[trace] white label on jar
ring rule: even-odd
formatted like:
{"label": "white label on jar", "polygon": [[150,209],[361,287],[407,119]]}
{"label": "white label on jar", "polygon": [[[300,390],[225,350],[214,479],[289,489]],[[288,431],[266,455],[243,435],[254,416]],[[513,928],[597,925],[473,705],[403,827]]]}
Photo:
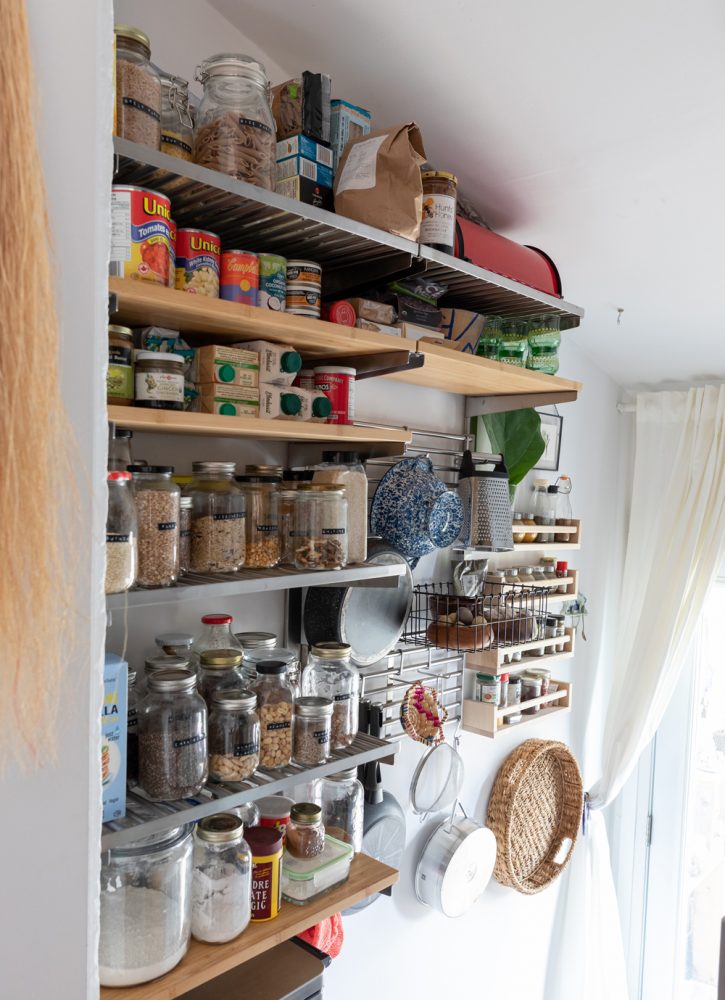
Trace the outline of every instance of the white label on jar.
{"label": "white label on jar", "polygon": [[183,374],[160,372],[135,372],[135,400],[146,400],[184,403],[184,379]]}
{"label": "white label on jar", "polygon": [[127,191],[113,191],[111,199],[111,246],[110,257],[112,262],[123,262],[131,260],[131,193]]}
{"label": "white label on jar", "polygon": [[455,240],[456,198],[448,195],[436,194],[424,195],[423,202],[423,210],[420,235],[420,241],[425,244],[442,244],[448,246],[453,245]]}
{"label": "white label on jar", "polygon": [[353,146],[350,150],[342,171],[337,182],[336,195],[350,189],[366,189],[376,187],[376,169],[377,157],[380,147],[388,135],[383,135],[360,142]]}

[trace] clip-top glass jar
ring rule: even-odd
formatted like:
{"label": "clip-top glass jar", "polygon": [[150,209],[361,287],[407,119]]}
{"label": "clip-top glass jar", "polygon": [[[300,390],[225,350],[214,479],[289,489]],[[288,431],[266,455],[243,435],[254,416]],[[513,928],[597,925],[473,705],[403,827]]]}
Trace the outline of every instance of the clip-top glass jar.
{"label": "clip-top glass jar", "polygon": [[238,179],[273,191],[276,180],[276,131],[269,100],[269,86],[264,65],[245,55],[222,52],[205,60],[196,70],[196,79],[203,84],[204,92],[196,120],[194,159],[197,164],[226,173]]}
{"label": "clip-top glass jar", "polygon": [[356,854],[362,850],[364,813],[364,789],[357,777],[357,768],[349,768],[335,774],[326,776],[315,783],[314,797],[322,803],[322,816],[327,835],[352,845]]}
{"label": "clip-top glass jar", "polygon": [[116,62],[115,85],[116,92],[115,111],[115,131],[120,137],[158,150],[160,145],[161,97],[161,84],[158,71],[151,61],[150,41],[147,35],[135,27],[120,24],[115,26]]}
{"label": "clip-top glass jar", "polygon": [[295,763],[305,766],[317,766],[325,763],[330,754],[331,724],[333,706],[332,699],[314,696],[304,696],[295,699],[293,722],[293,759]]}
{"label": "clip-top glass jar", "polygon": [[139,706],[139,784],[153,801],[172,801],[198,794],[207,778],[207,710],[204,701],[196,690],[196,677],[191,671],[184,669],[167,669],[154,672],[147,677],[148,693]]}
{"label": "clip-top glass jar", "polygon": [[351,647],[346,643],[326,642],[312,646],[308,663],[302,675],[302,693],[306,696],[312,695],[331,699],[333,703],[331,746],[332,750],[345,748],[353,742],[358,730],[360,676],[357,669],[351,662]]}
{"label": "clip-top glass jar", "polygon": [[181,826],[111,850],[102,855],[100,886],[99,976],[101,985],[109,987],[131,986],[147,982],[167,973],[179,963],[187,951],[191,927],[192,840],[189,826]]}
{"label": "clip-top glass jar", "polygon": [[163,152],[190,162],[193,158],[193,125],[189,105],[189,81],[162,72],[160,76],[161,88],[161,115],[160,148]]}
{"label": "clip-top glass jar", "polygon": [[191,928],[193,937],[203,942],[220,943],[235,939],[247,926],[251,920],[252,854],[243,837],[244,827],[240,818],[232,813],[222,813],[201,819],[196,828],[194,836]]}
{"label": "clip-top glass jar", "polygon": [[271,568],[279,563],[278,489],[280,480],[277,476],[267,475],[245,474],[235,478],[245,496],[247,512],[246,523],[246,541],[245,564],[247,568]]}
{"label": "clip-top glass jar", "polygon": [[454,254],[455,245],[457,197],[457,179],[454,174],[442,171],[427,170],[422,172],[423,204],[420,234],[420,242],[443,253]]}
{"label": "clip-top glass jar", "polygon": [[260,764],[260,722],[256,711],[257,695],[248,689],[235,690],[218,690],[212,695],[209,719],[209,777],[219,781],[241,781],[251,776]]}
{"label": "clip-top glass jar", "polygon": [[208,706],[215,692],[235,689],[239,690],[242,686],[241,666],[242,662],[242,654],[240,650],[220,648],[207,650],[201,653],[198,674],[198,689]]}
{"label": "clip-top glass jar", "polygon": [[134,468],[133,477],[134,496],[138,522],[138,559],[137,584],[141,587],[151,588],[172,586],[178,578],[179,568],[179,543],[180,487],[170,479],[175,469],[170,466],[143,466]]}
{"label": "clip-top glass jar", "polygon": [[106,526],[106,561],[105,594],[119,593],[127,590],[135,583],[137,568],[137,519],[133,496],[131,492],[131,474],[127,472],[114,471],[107,473],[108,497],[108,504]]}
{"label": "clip-top glass jar", "polygon": [[260,763],[262,767],[273,769],[286,766],[290,763],[292,754],[292,716],[293,692],[286,678],[287,667],[285,663],[279,660],[266,660],[257,663],[258,680],[254,688],[258,698],[260,723],[260,736],[261,746]]}
{"label": "clip-top glass jar", "polygon": [[193,479],[184,493],[192,499],[190,565],[191,572],[235,572],[245,563],[245,521],[246,505],[244,496],[234,482],[235,462],[192,462]]}
{"label": "clip-top glass jar", "polygon": [[305,570],[324,570],[345,568],[348,552],[347,539],[347,500],[344,488],[332,484],[310,483],[300,483],[295,504],[295,518],[294,557],[296,569]]}

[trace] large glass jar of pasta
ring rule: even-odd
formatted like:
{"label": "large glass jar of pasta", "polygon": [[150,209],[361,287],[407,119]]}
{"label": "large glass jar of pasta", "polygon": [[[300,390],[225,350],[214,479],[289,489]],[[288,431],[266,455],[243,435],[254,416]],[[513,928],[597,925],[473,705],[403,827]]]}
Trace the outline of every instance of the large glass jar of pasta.
{"label": "large glass jar of pasta", "polygon": [[292,754],[292,726],[293,692],[286,679],[287,665],[281,660],[267,660],[257,664],[258,680],[253,689],[258,699],[258,713],[260,721],[260,740],[261,746],[260,763],[263,768],[273,769],[287,766],[290,762]]}
{"label": "large glass jar of pasta", "polygon": [[330,698],[334,705],[331,726],[331,749],[341,749],[350,745],[354,740],[358,730],[360,676],[356,668],[351,662],[351,648],[348,644],[336,642],[327,642],[312,646],[308,663],[302,675],[302,695]]}
{"label": "large glass jar of pasta", "polygon": [[244,494],[246,502],[246,536],[245,567],[250,568],[268,568],[276,566],[279,561],[278,487],[280,479],[275,476],[246,474],[235,478]]}
{"label": "large glass jar of pasta", "polygon": [[160,146],[161,98],[161,84],[158,71],[151,62],[150,40],[146,34],[135,27],[120,24],[115,26],[116,62],[115,84],[116,88],[115,121],[115,131],[120,137],[158,150]]}
{"label": "large glass jar of pasta", "polygon": [[191,522],[190,571],[198,573],[209,572],[235,572],[245,563],[245,517],[246,507],[244,495],[234,482],[235,462],[192,462],[193,479],[184,493],[192,498]]}
{"label": "large glass jar of pasta", "polygon": [[196,70],[196,79],[203,84],[204,92],[196,120],[194,159],[197,164],[226,173],[238,179],[270,190],[274,189],[276,178],[276,132],[269,99],[269,86],[264,65],[246,55],[222,53],[205,60]]}
{"label": "large glass jar of pasta", "polygon": [[189,161],[193,160],[193,125],[189,105],[188,81],[162,72],[160,77],[161,87],[161,124],[160,147],[162,152]]}
{"label": "large glass jar of pasta", "polygon": [[343,568],[347,562],[348,551],[347,536],[347,516],[348,504],[345,490],[341,485],[316,483],[300,483],[295,504],[294,559],[296,568],[302,570],[327,570]]}
{"label": "large glass jar of pasta", "polygon": [[171,478],[175,468],[169,466],[135,466],[133,473],[133,486],[138,525],[138,556],[137,585],[146,588],[168,587],[176,583],[179,571],[179,544],[180,488]]}

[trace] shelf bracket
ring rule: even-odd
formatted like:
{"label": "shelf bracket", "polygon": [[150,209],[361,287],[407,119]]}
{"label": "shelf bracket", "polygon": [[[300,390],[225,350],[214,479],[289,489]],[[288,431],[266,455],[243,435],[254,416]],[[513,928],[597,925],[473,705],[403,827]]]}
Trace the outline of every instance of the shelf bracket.
{"label": "shelf bracket", "polygon": [[335,365],[355,368],[357,373],[357,380],[419,369],[425,365],[425,357],[423,353],[410,351],[400,350],[353,356],[333,358]]}
{"label": "shelf bracket", "polygon": [[491,413],[505,412],[532,407],[537,407],[561,403],[576,401],[578,394],[574,389],[569,391],[532,393],[526,394],[497,395],[468,397],[466,401],[466,419]]}

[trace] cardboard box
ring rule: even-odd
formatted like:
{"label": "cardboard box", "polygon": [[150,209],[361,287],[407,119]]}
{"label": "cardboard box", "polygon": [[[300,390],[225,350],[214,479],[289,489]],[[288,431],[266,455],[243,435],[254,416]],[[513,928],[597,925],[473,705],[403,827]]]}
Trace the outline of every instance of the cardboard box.
{"label": "cardboard box", "polygon": [[484,328],[485,317],[473,311],[457,308],[442,308],[442,331],[451,345],[461,352],[475,354]]}
{"label": "cardboard box", "polygon": [[226,346],[212,345],[198,348],[196,358],[196,382],[209,384],[214,383],[223,385],[256,388],[259,383],[259,358],[256,352]]}
{"label": "cardboard box", "polygon": [[330,135],[330,141],[333,153],[333,168],[337,170],[337,165],[347,142],[351,139],[356,139],[370,133],[372,129],[372,117],[370,112],[343,100],[331,100]]}
{"label": "cardboard box", "polygon": [[119,819],[125,816],[126,808],[127,704],[127,663],[115,654],[106,653],[104,667],[104,695],[101,713],[101,759],[103,822]]}
{"label": "cardboard box", "polygon": [[333,182],[333,174],[332,169],[300,156],[295,156],[277,162],[277,180],[280,181],[296,175],[306,178],[324,187],[332,188]]}
{"label": "cardboard box", "polygon": [[198,407],[200,412],[230,416],[259,417],[259,389],[233,385],[214,384],[199,384],[197,388],[199,392]]}
{"label": "cardboard box", "polygon": [[277,182],[276,187],[276,192],[284,196],[295,200],[331,211],[335,210],[334,206],[332,190],[303,177],[296,176]]}
{"label": "cardboard box", "polygon": [[407,322],[400,322],[393,325],[398,330],[401,336],[413,340],[427,340],[439,342],[445,344],[446,340],[444,333],[432,329],[427,327],[414,324]]}
{"label": "cardboard box", "polygon": [[304,70],[300,77],[289,80],[272,89],[272,112],[276,123],[278,139],[283,139],[302,132],[317,142],[330,143],[331,80],[328,75]]}
{"label": "cardboard box", "polygon": [[278,141],[276,159],[278,163],[291,157],[300,156],[319,164],[331,168],[333,167],[333,153],[332,149],[317,142],[302,133]]}

